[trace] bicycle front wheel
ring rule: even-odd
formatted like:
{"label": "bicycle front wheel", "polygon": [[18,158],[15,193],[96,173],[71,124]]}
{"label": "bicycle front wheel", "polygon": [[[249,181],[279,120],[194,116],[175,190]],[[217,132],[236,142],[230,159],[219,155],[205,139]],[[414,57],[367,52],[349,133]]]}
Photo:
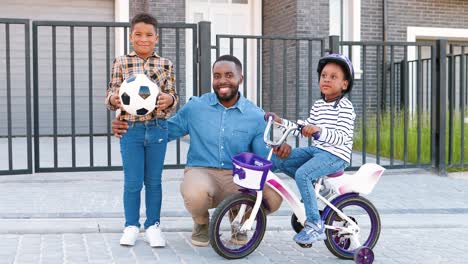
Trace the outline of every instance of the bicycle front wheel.
{"label": "bicycle front wheel", "polygon": [[[361,245],[357,245],[354,243],[350,233],[347,233],[343,230],[337,230],[327,229],[326,232],[327,239],[325,243],[330,252],[339,258],[346,259],[353,259],[355,251],[362,246],[372,249],[378,241],[381,229],[381,224],[380,217],[377,210],[371,202],[365,198],[360,196],[348,198],[334,205],[343,212],[347,216],[357,223],[360,230],[358,236],[358,240]],[[324,224],[336,227],[346,227],[350,224],[345,220],[338,216],[336,212],[332,210],[327,216]]]}
{"label": "bicycle front wheel", "polygon": [[241,227],[250,216],[255,203],[256,197],[244,194],[236,194],[227,198],[217,206],[213,214],[210,224],[210,243],[217,254],[227,259],[239,259],[249,255],[257,248],[263,238],[266,228],[266,214],[262,205],[257,214],[250,230],[245,231],[241,231]]}

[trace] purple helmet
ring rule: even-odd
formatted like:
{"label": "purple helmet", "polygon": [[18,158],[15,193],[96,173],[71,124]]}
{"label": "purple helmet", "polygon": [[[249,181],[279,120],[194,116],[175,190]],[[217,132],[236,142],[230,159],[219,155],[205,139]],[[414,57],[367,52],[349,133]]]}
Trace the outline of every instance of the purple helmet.
{"label": "purple helmet", "polygon": [[322,71],[326,64],[330,63],[331,62],[335,63],[341,66],[345,72],[345,78],[349,81],[347,89],[345,93],[351,92],[354,80],[354,71],[352,63],[346,56],[339,54],[334,53],[336,54],[330,54],[326,55],[319,60],[317,70],[319,79],[320,81],[320,76]]}

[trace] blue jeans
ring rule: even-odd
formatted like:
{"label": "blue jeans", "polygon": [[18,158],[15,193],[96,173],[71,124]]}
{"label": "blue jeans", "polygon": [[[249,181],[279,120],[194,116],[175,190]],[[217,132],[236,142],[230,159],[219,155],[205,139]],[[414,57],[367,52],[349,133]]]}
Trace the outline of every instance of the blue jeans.
{"label": "blue jeans", "polygon": [[127,131],[120,140],[120,144],[124,175],[124,191],[123,200],[125,215],[125,226],[135,226],[140,227],[139,219],[140,217],[140,193],[144,182],[145,188],[146,214],[147,218],[144,224],[145,229],[154,224],[160,221],[160,215],[162,196],[161,178],[164,160],[166,151],[168,135],[167,120],[157,119],[144,122],[134,122],[128,121],[129,127]]}
{"label": "blue jeans", "polygon": [[280,171],[295,179],[298,188],[304,203],[306,213],[307,221],[314,223],[318,222],[320,220],[320,216],[317,205],[317,200],[314,189],[315,182],[321,177],[342,170],[348,166],[348,163],[340,158],[324,150],[312,146],[310,147],[306,147],[293,149],[288,157],[284,159],[280,159],[275,156],[272,157],[273,165],[272,171]]}

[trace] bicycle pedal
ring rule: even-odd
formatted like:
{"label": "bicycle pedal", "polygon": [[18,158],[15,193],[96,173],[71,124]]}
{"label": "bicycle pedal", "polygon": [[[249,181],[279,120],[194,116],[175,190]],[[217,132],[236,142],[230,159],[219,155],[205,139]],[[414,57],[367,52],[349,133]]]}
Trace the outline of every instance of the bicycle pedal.
{"label": "bicycle pedal", "polygon": [[311,248],[313,244],[303,244],[295,242],[301,247],[304,248]]}

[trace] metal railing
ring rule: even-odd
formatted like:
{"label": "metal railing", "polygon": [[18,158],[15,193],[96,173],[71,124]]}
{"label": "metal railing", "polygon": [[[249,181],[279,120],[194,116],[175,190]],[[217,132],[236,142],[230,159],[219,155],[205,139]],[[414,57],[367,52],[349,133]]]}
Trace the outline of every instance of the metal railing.
{"label": "metal railing", "polygon": [[[246,65],[257,65],[254,70],[244,67],[244,71],[247,81],[242,88],[243,93],[266,111],[272,111],[288,119],[302,119],[307,117],[313,101],[318,99],[320,95],[316,70],[318,59],[327,52],[341,52],[349,56],[354,63],[356,72],[355,86],[349,96],[354,105],[357,116],[353,157],[350,169],[355,169],[365,162],[375,162],[391,168],[430,167],[432,163],[431,155],[433,151],[431,142],[436,135],[431,127],[431,104],[429,100],[433,91],[433,63],[435,43],[430,42],[340,42],[338,37],[330,37],[326,48],[326,38],[307,38],[231,35],[217,35],[215,48],[217,57],[223,52],[235,55]],[[256,97],[250,96],[248,78],[255,78]],[[421,47],[428,48],[431,52],[430,58],[421,58]],[[306,142],[300,139],[295,139],[295,147],[311,144],[310,140]],[[249,48],[257,51],[256,56],[247,56]],[[410,63],[410,55],[417,56],[414,61]],[[431,147],[423,153],[422,145]],[[317,48],[312,48],[314,42]],[[387,146],[384,150],[382,146]]]}
{"label": "metal railing", "polygon": [[447,125],[448,148],[447,149],[447,167],[459,167],[468,166],[468,161],[465,161],[466,151],[468,147],[465,146],[468,135],[468,130],[464,127],[468,127],[468,115],[467,111],[468,99],[468,44],[450,44],[449,53],[447,56],[448,70],[448,76],[447,80],[448,86],[448,97],[447,116],[448,120]]}
{"label": "metal railing", "polygon": [[[361,163],[369,162],[369,157],[374,161],[389,168],[431,167],[430,150],[422,153],[421,148],[423,144],[431,146],[430,119],[430,112],[425,113],[422,109],[423,103],[422,98],[423,84],[423,62],[421,55],[417,57],[413,65],[410,61],[410,51],[420,51],[415,54],[421,54],[421,48],[426,47],[432,50],[434,43],[430,42],[371,42],[367,41],[357,42],[340,42],[342,52],[348,55],[352,61],[359,65],[356,70],[360,75],[356,81],[350,97],[355,105],[357,115],[356,130],[358,136],[355,140],[358,145],[353,146],[361,152]],[[426,92],[431,93],[433,84],[426,82]],[[432,71],[426,70],[426,76],[432,76]],[[411,136],[408,131],[412,131],[415,136]],[[422,133],[424,126],[427,133]],[[431,53],[431,58],[435,57]]]}
{"label": "metal railing", "polygon": [[[467,44],[451,44],[447,52],[448,41],[424,42],[340,42],[338,37],[318,38],[271,36],[217,35],[214,47],[211,43],[209,21],[197,24],[161,24],[158,32],[160,39],[155,51],[175,62],[178,91],[183,105],[187,96],[211,91],[211,55],[233,54],[243,62],[244,83],[241,92],[266,111],[273,111],[291,120],[307,117],[313,101],[320,97],[316,67],[319,58],[328,52],[341,52],[349,56],[356,68],[355,86],[349,97],[353,102],[357,116],[353,157],[350,169],[354,169],[364,162],[376,162],[388,168],[434,167],[443,175],[447,167],[466,166],[466,106],[468,101],[467,80]],[[0,53],[5,57],[4,72],[0,72],[0,90],[7,95],[1,98],[0,113],[5,113],[1,120],[7,125],[0,129],[0,143],[4,152],[0,152],[0,174],[60,171],[121,170],[118,140],[112,136],[110,126],[113,115],[105,108],[103,103],[113,57],[129,51],[128,36],[129,23],[34,21],[33,26],[33,79],[34,97],[31,99],[29,20],[1,19],[0,24]],[[184,166],[188,144],[184,139],[169,143],[165,168],[180,168]],[[310,145],[309,139],[295,139],[295,147]],[[31,133],[31,101],[34,103],[34,134]],[[12,25],[23,29],[13,31],[23,33],[21,37],[11,37]],[[12,66],[12,57],[24,59],[24,64]],[[25,154],[20,157],[15,153],[22,149]],[[23,140],[18,148],[15,144],[19,139]],[[20,168],[16,164],[27,164]],[[18,118],[18,112],[24,117]]]}
{"label": "metal railing", "polygon": [[0,45],[4,44],[4,46],[0,46],[1,55],[0,56],[0,91],[2,95],[0,98],[0,111],[2,114],[2,125],[0,129],[0,175],[15,174],[24,174],[32,172],[31,117],[30,56],[30,24],[29,20],[21,19],[0,19]]}
{"label": "metal railing", "polygon": [[[34,142],[35,172],[63,171],[114,170],[121,169],[120,155],[113,155],[118,147],[118,142],[112,135],[110,126],[112,115],[104,106],[105,89],[110,80],[111,62],[115,56],[130,52],[130,46],[128,42],[129,23],[33,21],[33,31],[34,115]],[[190,31],[192,43],[197,43],[197,28],[195,24],[184,24],[160,24],[158,29],[159,41],[155,49],[159,55],[168,57],[174,62],[176,73],[176,86],[180,88],[183,80],[187,83],[186,69],[185,52],[186,30]],[[167,163],[165,167],[182,167],[181,143],[178,139],[175,144],[176,152],[171,163]],[[197,94],[197,59],[191,59],[193,94]],[[186,93],[179,91],[182,96],[181,102],[183,106]],[[196,45],[193,45],[192,54],[197,54]]]}

